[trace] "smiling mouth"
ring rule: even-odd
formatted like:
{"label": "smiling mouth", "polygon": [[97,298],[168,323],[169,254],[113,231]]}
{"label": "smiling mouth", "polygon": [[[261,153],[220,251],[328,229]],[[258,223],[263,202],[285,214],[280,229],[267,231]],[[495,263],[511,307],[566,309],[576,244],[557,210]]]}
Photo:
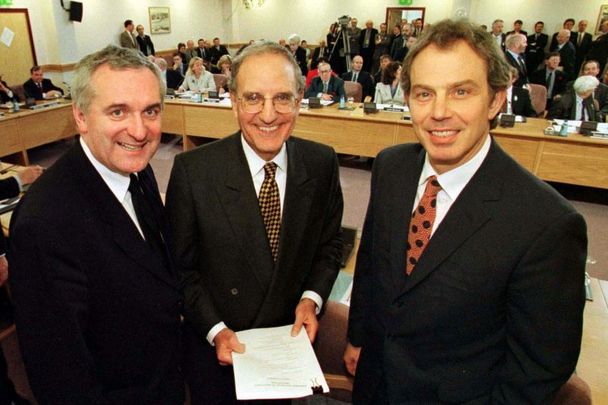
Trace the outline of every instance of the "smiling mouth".
{"label": "smiling mouth", "polygon": [[436,130],[432,131],[428,131],[430,132],[432,136],[441,137],[447,137],[452,136],[458,133],[458,131],[454,130]]}
{"label": "smiling mouth", "polygon": [[117,142],[120,147],[128,151],[137,151],[143,149],[143,147],[145,144],[146,143],[139,145],[135,145],[122,142]]}
{"label": "smiling mouth", "polygon": [[278,127],[279,126],[273,126],[269,127],[258,127],[260,131],[265,132],[271,132],[275,131]]}

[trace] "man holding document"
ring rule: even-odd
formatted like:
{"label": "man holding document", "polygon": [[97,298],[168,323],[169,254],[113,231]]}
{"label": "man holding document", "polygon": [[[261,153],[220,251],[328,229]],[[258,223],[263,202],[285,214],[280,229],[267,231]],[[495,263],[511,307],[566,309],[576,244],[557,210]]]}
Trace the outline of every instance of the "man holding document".
{"label": "man holding document", "polygon": [[297,335],[303,325],[310,340],[314,340],[318,327],[317,316],[330,291],[338,271],[342,245],[340,234],[343,205],[336,154],[330,147],[290,137],[298,115],[304,84],[298,65],[287,49],[274,43],[260,42],[248,47],[233,60],[233,79],[230,91],[233,110],[242,130],[235,134],[176,157],[167,193],[167,206],[174,238],[172,250],[183,276],[185,297],[184,372],[189,385],[193,404],[236,403],[232,366],[232,352],[240,353],[248,349],[237,338],[235,331],[293,324],[291,336]]}

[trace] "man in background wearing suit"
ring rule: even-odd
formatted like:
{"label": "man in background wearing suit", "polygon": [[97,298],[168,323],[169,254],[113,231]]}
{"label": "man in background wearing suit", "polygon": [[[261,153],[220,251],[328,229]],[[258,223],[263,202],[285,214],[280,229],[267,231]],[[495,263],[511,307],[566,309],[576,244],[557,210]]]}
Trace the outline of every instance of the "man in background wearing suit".
{"label": "man in background wearing suit", "polygon": [[[575,24],[575,20],[572,18],[567,18],[563,23],[563,29],[567,29],[570,33]],[[559,34],[560,31],[554,33],[552,36],[549,51],[553,51],[557,45],[557,37]]]}
{"label": "man in background wearing suit", "polygon": [[364,59],[360,56],[355,56],[352,61],[351,66],[351,71],[347,72],[342,75],[342,79],[345,81],[351,81],[360,83],[362,87],[362,97],[363,101],[366,97],[373,97],[374,93],[374,84],[372,76],[367,72],[361,69],[364,65]]}
{"label": "man in background wearing suit", "polygon": [[23,86],[26,97],[38,100],[43,100],[43,99],[59,97],[63,94],[63,90],[53,84],[51,80],[43,77],[43,69],[39,66],[33,66],[30,70],[31,78],[24,82]]}
{"label": "man in background wearing suit", "polygon": [[526,65],[522,55],[524,54],[527,44],[527,39],[526,35],[514,33],[507,36],[505,43],[505,57],[508,63],[518,71],[518,78],[514,85],[514,86],[521,87],[529,83]]}
{"label": "man in background wearing suit", "polygon": [[578,74],[575,71],[576,55],[576,51],[574,46],[570,40],[570,31],[566,29],[562,29],[557,33],[556,40],[556,44],[550,48],[550,52],[558,51],[560,55],[560,64],[567,79],[568,80],[574,80]]}
{"label": "man in background wearing suit", "polygon": [[588,20],[580,20],[578,24],[578,30],[571,33],[570,41],[572,42],[575,48],[576,52],[576,58],[575,71],[578,75],[578,73],[583,62],[592,45],[592,34],[585,31],[588,25]]}
{"label": "man in background wearing suit", "polygon": [[544,25],[543,21],[537,21],[534,27],[535,32],[527,37],[528,46],[526,49],[526,67],[529,75],[533,74],[543,62],[545,49],[548,42],[548,35],[543,33]]}
{"label": "man in background wearing suit", "polygon": [[318,63],[318,70],[319,76],[312,79],[312,81],[305,94],[305,98],[316,97],[322,98],[323,100],[334,101],[339,101],[341,97],[345,97],[344,85],[344,81],[338,77],[333,76],[330,64],[326,62]]}
{"label": "man in background wearing suit", "polygon": [[596,77],[588,75],[583,75],[576,79],[569,90],[553,103],[547,114],[547,119],[561,119],[583,121],[603,121],[598,101],[594,99],[594,93],[600,82]]}
{"label": "man in background wearing suit", "polygon": [[505,98],[505,90],[509,82],[508,65],[491,39],[480,27],[466,22],[445,20],[433,25],[405,60],[401,80],[411,113],[413,128],[420,143],[399,145],[383,151],[376,158],[372,175],[370,200],[357,259],[348,327],[349,344],[345,353],[346,366],[355,376],[353,395],[354,404],[419,403],[515,404],[548,403],[574,370],[580,349],[584,301],[584,275],[587,242],[585,222],[568,201],[513,160],[492,138],[489,132]]}
{"label": "man in background wearing suit", "polygon": [[220,39],[216,36],[213,40],[213,45],[209,50],[210,54],[209,59],[211,65],[217,65],[217,63],[222,56],[229,53],[226,47],[220,43]]}
{"label": "man in background wearing suit", "polygon": [[587,59],[592,59],[598,61],[600,65],[600,72],[604,72],[605,65],[608,58],[608,20],[606,20],[601,23],[600,28],[601,34],[593,41],[589,50],[586,56]]}
{"label": "man in background wearing suit", "polygon": [[164,241],[168,234],[159,193],[149,161],[157,149],[161,135],[161,111],[165,90],[157,68],[138,51],[109,45],[100,51],[85,57],[77,65],[72,87],[73,113],[80,135],[74,146],[34,183],[13,214],[11,222],[11,241],[8,258],[11,266],[11,281],[19,343],[31,388],[40,404],[184,404],[184,384],[179,368],[181,296],[176,275]]}
{"label": "man in background wearing suit", "polygon": [[501,19],[497,19],[493,21],[491,28],[491,33],[492,38],[500,49],[504,51],[505,49],[505,44],[506,36],[503,31],[504,25],[504,21]]}
{"label": "man in background wearing suit", "polygon": [[304,86],[298,65],[289,49],[275,43],[261,42],[249,46],[233,59],[230,94],[234,113],[242,129],[237,133],[218,141],[176,156],[167,192],[167,205],[171,226],[176,262],[183,275],[185,294],[184,373],[191,390],[192,404],[236,403],[233,374],[231,353],[246,350],[235,335],[237,330],[293,324],[292,335],[298,333],[303,325],[310,340],[314,340],[318,326],[317,315],[327,298],[338,271],[342,245],[340,232],[343,204],[336,154],[330,147],[290,136],[295,125]]}
{"label": "man in background wearing suit", "polygon": [[373,20],[366,20],[366,28],[360,31],[358,40],[360,52],[358,53],[362,56],[364,63],[363,68],[362,66],[363,71],[367,72],[371,74],[373,59],[376,43],[376,37],[378,34],[378,30],[373,27]]}
{"label": "man in background wearing suit", "polygon": [[167,61],[163,58],[155,58],[154,62],[159,68],[161,73],[161,77],[165,84],[167,89],[177,90],[182,83],[184,78],[177,70],[169,69],[167,67]]}
{"label": "man in background wearing suit", "polygon": [[518,70],[511,65],[509,69],[510,73],[510,85],[506,91],[506,102],[503,107],[502,112],[528,117],[537,117],[538,115],[531,102],[530,94],[527,88],[523,87],[519,87],[515,85],[518,79]]}
{"label": "man in background wearing suit", "polygon": [[545,67],[536,71],[530,78],[531,83],[542,85],[547,88],[547,104],[546,109],[549,109],[555,97],[563,93],[566,89],[567,79],[564,73],[558,69],[560,62],[560,54],[557,52],[546,52],[544,61]]}
{"label": "man in background wearing suit", "polygon": [[134,28],[134,24],[132,20],[128,19],[124,23],[125,30],[120,34],[120,46],[125,48],[132,49],[139,49],[134,33],[133,34]]}
{"label": "man in background wearing suit", "polygon": [[[0,180],[0,200],[16,197],[23,190],[23,186],[30,184],[36,180],[42,172],[41,166],[31,166],[26,168],[14,176]],[[11,305],[8,296],[7,291],[3,286],[9,276],[9,267],[5,256],[7,248],[7,244],[4,236],[4,232],[0,228],[0,317],[3,321],[12,317]],[[6,360],[3,351],[0,349],[0,405],[26,405],[30,403],[22,397],[15,391],[14,383],[9,379]]]}
{"label": "man in background wearing suit", "polygon": [[329,49],[326,44],[326,40],[320,40],[319,43],[319,47],[316,47],[313,51],[311,59],[311,70],[313,70],[317,69],[317,66],[319,62],[319,58],[323,58],[324,60],[328,60],[329,56]]}
{"label": "man in background wearing suit", "polygon": [[149,35],[144,34],[144,26],[140,24],[136,28],[137,33],[138,33],[137,37],[136,37],[139,49],[145,56],[155,55],[155,51],[154,46]]}

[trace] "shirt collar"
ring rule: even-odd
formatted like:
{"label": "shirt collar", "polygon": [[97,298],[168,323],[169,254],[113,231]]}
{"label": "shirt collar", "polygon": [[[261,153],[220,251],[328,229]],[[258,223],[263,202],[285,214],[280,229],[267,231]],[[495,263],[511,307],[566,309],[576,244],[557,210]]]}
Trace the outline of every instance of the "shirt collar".
{"label": "shirt collar", "polygon": [[[241,141],[243,149],[252,177],[253,177],[263,170],[264,165],[268,162],[261,158],[251,147],[245,140],[243,135],[241,133]],[[286,173],[287,169],[287,162],[286,143],[284,142],[279,152],[275,157],[269,160],[277,164],[278,169]]]}
{"label": "shirt collar", "polygon": [[425,183],[430,176],[435,175],[443,190],[453,202],[459,195],[480,167],[488,153],[491,145],[491,138],[488,134],[480,150],[467,162],[462,165],[442,174],[437,174],[430,163],[428,153],[426,154],[422,172],[419,181],[419,186]]}
{"label": "shirt collar", "polygon": [[85,154],[91,163],[115,196],[122,203],[127,193],[130,182],[130,177],[114,172],[109,169],[95,158],[85,141],[81,136],[79,140]]}
{"label": "shirt collar", "polygon": [[509,49],[507,49],[507,53],[508,52],[513,56],[515,60],[519,60],[520,55],[514,52]]}

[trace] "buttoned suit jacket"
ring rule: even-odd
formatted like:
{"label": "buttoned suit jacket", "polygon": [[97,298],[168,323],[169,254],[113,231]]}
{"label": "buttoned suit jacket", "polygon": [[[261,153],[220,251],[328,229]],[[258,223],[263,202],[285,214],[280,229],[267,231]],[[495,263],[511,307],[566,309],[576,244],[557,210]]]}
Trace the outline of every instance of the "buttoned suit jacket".
{"label": "buttoned suit jacket", "polygon": [[[367,95],[373,98],[374,94],[374,81],[371,75],[367,72],[362,70],[359,73],[356,81],[362,85],[362,97],[364,100]],[[345,81],[352,81],[353,74],[352,70],[348,72],[343,74],[341,78]]]}
{"label": "buttoned suit jacket", "polygon": [[304,291],[312,290],[326,301],[338,271],[342,245],[340,232],[343,204],[336,156],[332,149],[326,146],[292,137],[287,141],[288,167],[278,257],[274,266],[249,167],[242,148],[240,131],[226,138],[176,156],[167,192],[167,206],[173,237],[172,249],[184,280],[186,322],[195,329],[202,342],[211,328],[222,320],[234,331],[252,328],[286,325],[294,322],[294,311]]}
{"label": "buttoned suit jacket", "polygon": [[[345,97],[344,81],[338,77],[331,76],[328,85],[328,89],[327,94],[332,95],[334,101],[338,101],[341,97]],[[305,93],[305,98],[316,97],[318,94],[323,92],[323,83],[321,78],[318,76],[313,78],[311,83]]]}
{"label": "buttoned suit jacket", "polygon": [[[134,34],[128,32],[128,31],[124,30],[120,35],[120,46],[125,48],[134,49],[139,49],[138,47],[138,43],[136,39]],[[133,41],[130,41],[132,37]]]}
{"label": "buttoned suit jacket", "polygon": [[[149,35],[144,35],[143,39],[140,35],[135,36],[138,44],[139,49],[145,56],[154,55],[155,55],[155,49],[153,44]],[[148,53],[148,46],[150,49],[151,53]]]}
{"label": "buttoned suit jacket", "polygon": [[507,50],[504,53],[507,61],[510,65],[517,69],[519,77],[517,81],[513,85],[517,87],[521,87],[529,82],[528,76],[527,74],[527,70],[525,66],[525,60],[523,67]]}
{"label": "buttoned suit jacket", "polygon": [[389,403],[458,403],[477,404],[500,403],[551,403],[550,399],[573,372],[578,357],[582,332],[582,316],[585,297],[583,285],[587,243],[585,221],[565,199],[514,161],[493,141],[488,154],[480,167],[455,201],[438,227],[410,276],[405,276],[408,229],[425,153],[420,144],[399,145],[381,152],[374,163],[370,200],[357,259],[349,319],[348,338],[353,345],[362,347],[354,383],[353,400],[355,404],[370,403],[383,377]]}
{"label": "buttoned suit jacket", "polygon": [[50,79],[42,78],[42,90],[38,87],[32,79],[28,79],[23,85],[26,97],[30,97],[39,100],[43,100],[43,94],[53,90],[58,91],[63,95],[63,90],[60,88],[54,85]]}
{"label": "buttoned suit jacket", "polygon": [[[184,384],[179,368],[181,295],[179,289],[177,275],[172,266],[167,268],[145,241],[122,205],[110,190],[77,143],[32,185],[12,216],[9,261],[11,265],[11,285],[20,348],[34,395],[40,404],[183,404]],[[154,212],[164,230],[162,206],[152,171],[149,166],[138,175],[142,186],[155,197]]]}
{"label": "buttoned suit jacket", "polygon": [[531,33],[533,34],[527,36],[527,41],[528,45],[526,49],[526,66],[529,73],[531,73],[538,69],[539,65],[543,63],[545,49],[547,45],[548,41],[548,35],[543,33],[539,33],[538,40],[535,36],[535,33]]}
{"label": "buttoned suit jacket", "polygon": [[[576,97],[574,91],[572,90],[563,94],[561,98],[552,104],[547,114],[547,119],[567,119],[574,120],[576,116]],[[583,100],[585,106],[586,116],[586,121],[599,121],[599,118],[597,114],[600,110],[598,101],[591,96]]]}
{"label": "buttoned suit jacket", "polygon": [[[555,75],[553,89],[553,96],[558,94],[562,94],[566,89],[567,83],[567,79],[564,73],[559,70],[555,70]],[[549,89],[549,84],[546,78],[547,73],[547,69],[543,68],[538,70],[531,75],[530,80],[531,83],[538,84],[542,85]]]}

